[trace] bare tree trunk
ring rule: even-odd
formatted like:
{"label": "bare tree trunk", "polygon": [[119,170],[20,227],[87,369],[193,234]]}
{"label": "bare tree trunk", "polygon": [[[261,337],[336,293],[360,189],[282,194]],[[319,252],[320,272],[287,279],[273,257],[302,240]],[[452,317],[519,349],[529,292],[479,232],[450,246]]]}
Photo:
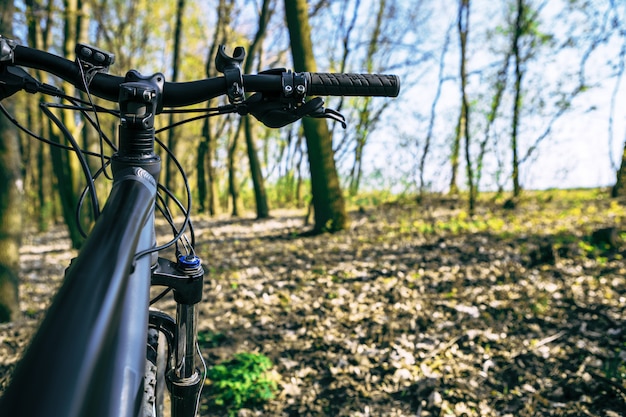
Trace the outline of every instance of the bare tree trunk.
{"label": "bare tree trunk", "polygon": [[236,174],[237,170],[236,166],[238,141],[243,121],[241,121],[233,133],[228,149],[228,170],[229,176],[228,183],[229,187],[228,187],[232,205],[231,210],[231,216],[236,217],[240,216],[239,207],[239,187],[237,183]]}
{"label": "bare tree trunk", "polygon": [[[451,176],[449,188],[449,194],[454,195],[458,194],[459,192],[457,181],[459,162],[460,149],[461,145],[462,131],[462,118],[460,114],[455,131],[455,135],[453,140],[451,156],[450,155],[451,167]],[[461,112],[463,111],[461,107]]]}
{"label": "bare tree trunk", "polygon": [[207,188],[207,181],[209,160],[209,141],[206,137],[210,138],[210,126],[207,118],[203,125],[203,138],[198,145],[196,166],[197,172],[196,183],[196,187],[198,194],[198,208],[200,212],[208,211],[211,216],[215,214],[211,207],[210,203],[207,204],[208,195]]}
{"label": "bare tree trunk", "polygon": [[[50,191],[53,189],[49,146],[37,141],[35,145],[36,156],[30,162],[36,161],[36,166],[30,169],[34,176],[33,185],[37,191],[36,212],[38,227],[40,231],[46,230],[49,224],[53,219],[53,209],[57,196]],[[35,0],[26,0],[28,33],[29,45],[39,50],[47,50],[50,42],[53,7],[54,2],[50,0],[44,5]],[[31,104],[28,109],[28,123],[32,130],[39,133],[43,137],[49,137],[47,124],[42,121],[41,112],[37,105],[43,99],[35,96],[29,97]],[[43,82],[47,82],[48,75],[43,71],[37,71],[37,79]]]}
{"label": "bare tree trunk", "polygon": [[[617,67],[616,81],[614,87],[611,99],[611,108],[608,123],[609,149],[611,149],[613,136],[613,132],[615,105],[621,82],[626,69],[626,36],[624,36],[622,46],[620,50],[619,61]],[[624,144],[620,166],[616,174],[616,182],[611,192],[612,197],[624,196],[626,193],[626,141]],[[611,162],[613,165],[613,158],[611,158]]]}
{"label": "bare tree trunk", "polygon": [[305,206],[303,199],[303,184],[302,167],[305,153],[302,145],[303,139],[302,134],[298,133],[297,138],[297,143],[296,148],[299,155],[297,163],[295,169],[296,180],[295,187],[295,195],[296,207],[301,208]]}
{"label": "bare tree trunk", "polygon": [[467,72],[466,68],[467,58],[466,53],[469,28],[470,0],[460,0],[459,7],[458,22],[457,20],[459,35],[460,49],[461,53],[460,62],[461,96],[462,103],[459,124],[459,139],[463,137],[465,140],[465,156],[467,180],[469,189],[468,204],[468,210],[470,215],[474,215],[476,195],[474,184],[474,176],[470,150],[471,142],[471,136],[469,128],[470,111],[469,102],[467,94]]}
{"label": "bare tree trunk", "polygon": [[[245,117],[243,120],[249,162],[254,191],[256,206],[257,218],[261,219],[269,217],[269,210],[266,192],[259,159],[255,143],[255,139],[250,117]],[[259,52],[272,12],[270,8],[272,0],[263,0],[261,11],[259,17],[259,25],[256,36],[249,49],[244,68],[244,73],[250,73],[252,69],[255,57]]]}
{"label": "bare tree trunk", "polygon": [[[182,23],[182,19],[185,7],[185,0],[177,0],[176,17],[173,42],[174,41],[172,69],[172,82],[176,82],[178,78],[180,63],[180,59]],[[168,154],[166,158],[165,170],[165,187],[170,190],[173,191],[172,179],[175,174],[171,156]],[[167,148],[175,155],[175,146],[176,148],[174,129],[168,129]],[[175,122],[173,112],[169,117],[169,124],[171,125]]]}
{"label": "bare tree trunk", "polygon": [[431,105],[429,123],[423,149],[418,168],[419,180],[419,194],[420,198],[423,198],[426,186],[424,178],[425,165],[428,156],[433,135],[436,113],[436,108],[440,98],[444,81],[445,57],[447,53],[450,41],[450,33],[454,27],[452,24],[447,31],[442,49],[439,62],[438,79],[438,83],[434,99]]}
{"label": "bare tree trunk", "polygon": [[524,4],[523,0],[517,0],[517,12],[512,44],[513,50],[513,54],[515,61],[515,70],[514,99],[512,121],[511,143],[512,159],[512,168],[513,196],[518,198],[521,193],[521,188],[519,178],[518,136],[518,131],[521,108],[521,89],[523,76],[523,72],[521,66],[520,39],[523,32],[523,24]]}
{"label": "bare tree trunk", "polygon": [[486,153],[488,144],[491,138],[491,130],[495,123],[502,100],[503,95],[507,85],[509,62],[512,54],[509,51],[506,55],[503,61],[503,65],[497,74],[495,84],[495,94],[491,101],[491,104],[487,118],[484,138],[481,141],[476,165],[475,184],[477,194],[479,188],[482,175],[484,157]]}
{"label": "bare tree trunk", "polygon": [[[20,159],[18,134],[7,118],[0,116],[0,178],[0,323],[15,320],[20,314],[18,293],[19,247],[21,238],[22,222],[22,181],[19,163]],[[13,2],[9,0],[1,0],[0,5],[0,31],[8,37],[12,37],[12,26]],[[9,99],[5,104],[11,111],[12,104]]]}
{"label": "bare tree trunk", "polygon": [[626,195],[626,143],[625,141],[620,166],[616,174],[616,182],[611,191],[611,196],[615,198],[616,197],[620,197]]}
{"label": "bare tree trunk", "polygon": [[[206,211],[212,216],[216,215],[219,211],[216,170],[213,163],[217,146],[217,135],[211,118],[206,118],[203,125],[202,132],[203,137],[198,148],[197,173],[197,185],[200,211]],[[217,11],[217,25],[215,29],[213,42],[207,56],[206,67],[206,77],[212,77],[217,75],[216,70],[213,65],[216,52],[219,44],[225,43],[226,31],[230,22],[230,14],[234,4],[233,0],[219,0]],[[215,100],[209,100],[207,104],[209,108],[213,107]]]}
{"label": "bare tree trunk", "polygon": [[[66,151],[53,147],[50,150],[53,169],[61,204],[62,212],[70,237],[72,247],[79,248],[84,241],[75,220],[75,211],[78,198],[78,160]],[[86,35],[83,9],[84,5],[80,0],[64,0],[64,36],[62,48],[64,56],[72,56],[77,41]],[[75,135],[78,130],[73,114],[70,110],[61,112],[61,120],[71,134]],[[50,138],[58,143],[66,144],[66,139],[60,130],[50,122]]]}
{"label": "bare tree trunk", "polygon": [[[363,98],[363,105],[359,111],[359,123],[357,127],[357,134],[354,163],[351,174],[351,179],[349,188],[350,196],[357,195],[360,184],[362,175],[362,161],[364,149],[366,145],[370,129],[375,122],[377,117],[373,117],[370,106],[372,101],[370,97]],[[374,68],[373,62],[380,43],[381,29],[384,22],[386,4],[386,0],[380,0],[378,4],[378,9],[376,15],[375,25],[369,41],[366,59],[366,68],[367,72],[373,72]]]}
{"label": "bare tree trunk", "polygon": [[[332,139],[326,123],[323,119],[303,118],[302,123],[306,138],[311,176],[312,198],[315,222],[314,227],[315,232],[344,230],[348,225],[349,221],[345,209],[345,204],[339,181],[335,164],[332,146]],[[315,72],[316,68],[311,39],[311,31],[308,19],[308,6],[306,0],[285,0],[284,4],[287,23],[290,35],[291,48],[295,70]]]}
{"label": "bare tree trunk", "polygon": [[[71,243],[73,248],[79,248],[83,240],[75,220],[75,210],[77,201],[76,180],[72,166],[73,162],[68,152],[55,147],[51,147],[50,151],[53,170],[61,205],[62,214],[69,233]],[[63,25],[64,35],[62,49],[64,56],[70,56],[76,43],[77,33],[76,33],[78,9],[78,0],[64,0],[64,20]],[[58,129],[49,122],[48,127],[50,134],[50,139],[61,144],[66,144],[66,140]],[[61,120],[68,128],[69,132],[75,132],[75,125],[72,113],[64,110],[61,114]]]}

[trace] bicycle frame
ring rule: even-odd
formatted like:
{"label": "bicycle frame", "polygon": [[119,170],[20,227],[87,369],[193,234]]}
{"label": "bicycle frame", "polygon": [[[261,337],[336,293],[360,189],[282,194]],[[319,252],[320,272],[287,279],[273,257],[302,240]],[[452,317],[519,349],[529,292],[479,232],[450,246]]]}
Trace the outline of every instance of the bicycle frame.
{"label": "bicycle frame", "polygon": [[[95,226],[81,252],[68,269],[64,282],[47,315],[13,377],[13,382],[3,397],[2,412],[8,415],[101,416],[137,416],[143,395],[143,377],[145,369],[145,343],[147,331],[151,261],[149,256],[134,260],[136,252],[154,247],[154,204],[156,193],[156,185],[151,175],[141,168],[128,168],[117,174],[110,196]],[[46,388],[37,390],[37,399],[31,398],[32,392],[17,391],[20,387],[37,386],[37,378],[45,378]]]}
{"label": "bicycle frame", "polygon": [[[110,416],[131,417],[143,415],[148,327],[155,328],[166,335],[175,362],[167,361],[166,378],[171,397],[172,416],[189,417],[196,414],[199,394],[203,381],[196,366],[196,322],[195,305],[202,299],[203,271],[196,255],[180,256],[177,262],[170,262],[157,257],[154,219],[157,190],[156,180],[161,170],[160,157],[154,152],[155,132],[153,122],[158,111],[163,82],[162,73],[147,77],[131,71],[127,76],[128,82],[120,85],[120,109],[119,150],[112,158],[113,188],[105,206],[79,255],[68,268],[65,280],[44,321],[14,375],[13,381],[0,402],[0,411],[22,416]],[[177,306],[176,321],[164,314],[153,314],[150,310],[150,285],[162,285],[173,289]],[[39,401],[29,401],[27,390],[42,373],[51,388],[44,390]]]}
{"label": "bicycle frame", "polygon": [[[67,271],[66,278],[43,323],[13,375],[13,379],[0,401],[0,413],[25,417],[64,416],[102,416],[133,417],[143,413],[143,402],[154,397],[143,393],[144,375],[154,374],[154,366],[145,362],[154,353],[153,328],[166,336],[168,349],[165,377],[171,399],[172,415],[176,417],[194,417],[197,411],[199,394],[204,381],[197,366],[196,315],[195,305],[202,299],[204,271],[191,243],[174,263],[158,257],[154,221],[161,161],[154,151],[155,138],[154,119],[166,107],[180,107],[199,103],[223,95],[227,96],[230,104],[208,109],[206,117],[229,113],[250,114],[269,127],[278,128],[306,117],[326,118],[340,122],[345,127],[345,118],[336,111],[324,108],[320,96],[306,101],[307,96],[322,95],[395,97],[399,94],[400,80],[395,75],[373,74],[294,73],[284,69],[271,69],[255,75],[242,74],[241,68],[245,55],[243,48],[237,48],[231,58],[220,45],[216,58],[216,68],[225,76],[180,83],[167,83],[162,73],[144,76],[132,69],[122,77],[105,74],[115,56],[96,48],[80,44],[76,48],[76,62],[31,48],[19,46],[13,41],[0,36],[0,100],[21,91],[42,93],[76,102],[56,86],[38,82],[19,66],[38,69],[58,76],[89,95],[90,111],[100,111],[91,100],[92,95],[119,103],[119,111],[111,112],[120,117],[119,147],[110,160],[114,180],[111,194],[80,254]],[[166,314],[150,310],[149,290],[152,284],[172,288],[177,307],[175,320]],[[40,374],[45,378],[46,389],[38,390],[36,402],[28,397]],[[183,228],[187,227],[189,210],[176,201],[187,216]],[[183,231],[176,231],[173,243],[180,239]],[[158,206],[171,221],[169,210]],[[73,139],[67,129],[62,129],[69,139]],[[86,176],[91,176],[85,163]],[[71,150],[81,151],[75,144]],[[246,98],[248,92],[256,93]]]}

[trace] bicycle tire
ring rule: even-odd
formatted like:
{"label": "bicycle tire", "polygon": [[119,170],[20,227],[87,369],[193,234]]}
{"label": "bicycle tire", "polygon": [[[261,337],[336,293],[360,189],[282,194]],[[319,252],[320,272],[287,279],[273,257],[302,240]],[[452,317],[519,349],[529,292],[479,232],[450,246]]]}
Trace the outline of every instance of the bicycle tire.
{"label": "bicycle tire", "polygon": [[148,331],[148,336],[146,356],[146,370],[144,376],[144,397],[143,408],[145,417],[165,417],[167,409],[165,402],[165,387],[166,385],[165,378],[167,359],[167,351],[166,347],[167,343],[164,336],[156,329],[150,328]]}

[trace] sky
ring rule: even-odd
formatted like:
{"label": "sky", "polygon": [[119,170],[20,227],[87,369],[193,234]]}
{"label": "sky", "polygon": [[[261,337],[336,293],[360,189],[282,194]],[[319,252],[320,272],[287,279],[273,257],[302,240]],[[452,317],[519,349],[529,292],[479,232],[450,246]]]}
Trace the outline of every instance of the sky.
{"label": "sky", "polygon": [[[588,60],[586,74],[589,90],[575,97],[569,110],[552,125],[550,134],[542,143],[538,151],[521,168],[522,187],[528,189],[567,188],[610,186],[615,182],[615,170],[619,165],[626,135],[626,82],[619,83],[613,114],[613,130],[609,133],[609,118],[616,79],[609,76],[614,69],[605,63],[610,60],[616,61],[621,45],[619,38],[597,48]],[[394,114],[390,115],[371,142],[371,148],[366,151],[368,175],[374,184],[382,183],[399,191],[406,187],[405,180],[401,179],[420,152],[419,141],[425,134],[425,122],[415,119],[427,117],[437,82],[437,67],[432,63],[432,70],[418,82],[403,89]],[[567,87],[577,81],[577,73],[583,50],[575,48],[531,63],[526,85],[538,85],[543,82],[546,89],[557,84]],[[436,131],[438,135],[451,135],[458,116],[459,91],[457,82],[450,82],[443,88],[437,112]],[[445,138],[438,137],[439,145],[434,147],[428,159],[427,176],[433,190],[446,191],[450,177],[448,157],[450,150]],[[547,120],[526,114],[521,119],[521,153],[545,130]],[[494,58],[488,51],[493,45],[478,44],[470,31],[470,70],[486,66]],[[479,7],[487,6],[485,2],[472,2],[478,6],[470,17],[470,30],[490,24],[495,8],[487,10]],[[481,189],[497,189],[494,172],[497,168],[497,159],[490,152]],[[441,33],[455,17],[449,10],[433,16],[431,29]],[[500,157],[507,163],[506,174],[510,172],[510,156],[506,149],[510,135],[510,126],[501,126]],[[470,78],[470,99],[477,99],[489,80],[476,76]],[[453,75],[458,71],[455,31],[449,53],[448,74]],[[399,151],[392,143],[406,142],[407,137],[414,137],[419,145]],[[551,0],[544,12],[546,21],[553,20],[557,2]],[[524,103],[526,109],[536,111],[537,104],[529,94]],[[512,101],[509,93],[502,106],[510,106]],[[559,28],[557,22],[549,29],[558,34]],[[383,181],[377,173],[389,176]],[[548,101],[554,98],[548,94],[543,99]],[[505,188],[512,188],[509,180]],[[419,117],[406,117],[418,113]]]}
{"label": "sky", "polygon": [[[544,141],[535,158],[523,164],[521,176],[523,188],[538,189],[557,187],[588,187],[612,185],[615,180],[615,169],[623,150],[626,132],[626,81],[620,84],[614,107],[613,133],[610,137],[608,123],[616,78],[608,78],[609,72],[606,62],[617,55],[621,44],[615,41],[597,50],[590,58],[588,66],[592,88],[575,99],[571,110],[553,125],[551,135]],[[429,113],[437,83],[437,62],[446,29],[455,19],[457,0],[423,0],[433,10],[424,22],[416,21],[413,27],[403,28],[399,35],[406,44],[418,42],[425,37],[430,39],[431,44],[420,44],[400,52],[400,59],[410,55],[417,57],[427,49],[435,56],[424,66],[399,70],[402,80],[401,96],[392,102],[377,130],[372,133],[365,151],[365,177],[371,187],[380,186],[402,190],[412,183],[407,174],[415,165],[422,148]],[[454,80],[445,83],[437,109],[434,143],[427,161],[426,178],[433,190],[442,191],[447,187],[450,175],[449,160],[450,148],[449,141],[458,117],[459,96],[458,85]],[[496,46],[481,39],[486,30],[494,29],[494,22],[500,21],[505,0],[472,0],[470,47],[470,66],[474,69],[485,68],[493,57],[489,51]],[[547,65],[535,63],[532,76],[567,84],[563,73],[577,69],[581,51],[572,51]],[[341,49],[338,34],[332,27],[333,22],[312,20],[314,36],[318,36],[316,58],[322,58],[329,48]],[[485,86],[493,82],[487,77],[471,76],[470,81],[470,94],[472,99],[488,102],[484,96]],[[481,189],[490,189],[497,187],[494,173],[498,162],[490,152]],[[452,31],[452,42],[447,56],[446,75],[452,78],[457,76],[456,32]],[[526,144],[542,130],[541,120],[523,117],[521,122],[526,136]],[[255,10],[251,10],[232,24],[247,33],[254,33],[256,26]],[[508,164],[510,157],[506,152],[509,126],[500,126],[499,158]],[[360,24],[374,15],[376,0],[359,0],[364,12],[359,18]],[[546,9],[546,21],[557,22],[552,16],[564,0],[549,0]],[[209,40],[214,14],[212,10],[199,18],[206,21],[206,36]],[[411,12],[421,0],[397,1]],[[318,59],[318,71],[332,70],[322,59]],[[416,16],[426,16],[427,8],[419,11]],[[212,7],[213,2],[207,2],[199,7]],[[504,105],[510,110],[510,95]],[[285,44],[286,33],[278,35]],[[237,41],[233,40],[227,47],[235,47]],[[597,3],[605,3],[609,0],[593,0]],[[539,4],[545,0],[530,0]],[[282,19],[280,11],[275,19]],[[250,8],[254,2],[245,2]]]}

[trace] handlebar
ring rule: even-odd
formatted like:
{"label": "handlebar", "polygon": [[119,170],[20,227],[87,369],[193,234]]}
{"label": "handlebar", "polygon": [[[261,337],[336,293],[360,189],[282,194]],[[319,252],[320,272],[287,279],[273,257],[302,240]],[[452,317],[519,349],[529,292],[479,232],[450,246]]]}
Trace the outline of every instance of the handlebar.
{"label": "handlebar", "polygon": [[[295,77],[299,77],[305,80],[306,95],[348,96],[372,96],[395,97],[399,94],[400,80],[396,75],[312,73],[305,72],[292,74]],[[65,58],[43,51],[19,45],[13,48],[12,61],[13,65],[46,71],[63,79],[80,89],[84,89],[82,75],[78,64]],[[185,82],[165,82],[163,89],[162,103],[164,107],[178,107],[200,103],[227,93],[226,77],[220,76],[200,80]],[[265,73],[242,76],[244,91],[279,95],[284,93],[286,70],[272,70]],[[125,78],[100,72],[94,75],[89,85],[90,93],[107,100],[117,103],[120,84],[125,83]]]}

